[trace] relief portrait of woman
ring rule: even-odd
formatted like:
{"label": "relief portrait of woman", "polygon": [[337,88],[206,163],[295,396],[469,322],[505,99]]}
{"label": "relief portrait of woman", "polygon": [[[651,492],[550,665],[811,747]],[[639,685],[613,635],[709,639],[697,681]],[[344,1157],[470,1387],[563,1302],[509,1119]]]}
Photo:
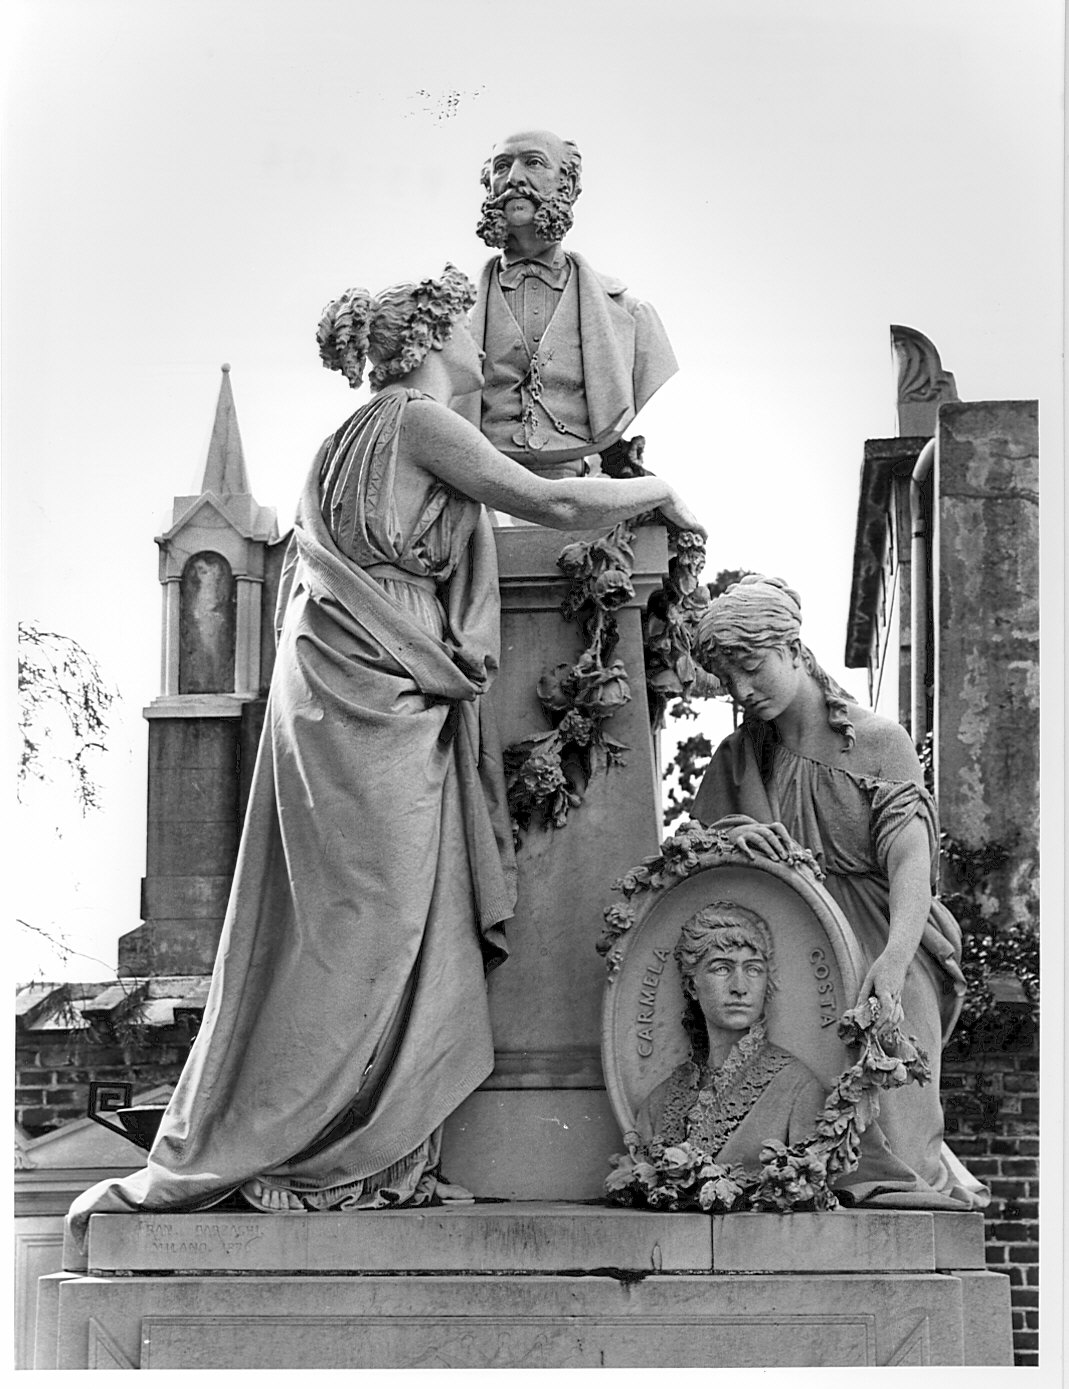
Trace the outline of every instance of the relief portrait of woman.
{"label": "relief portrait of woman", "polygon": [[683,1023],[691,1045],[691,1055],[651,1092],[636,1114],[636,1128],[644,1139],[657,1138],[668,1145],[688,1141],[723,1166],[739,1166],[752,1176],[761,1170],[760,1149],[771,1140],[792,1144],[810,1136],[824,1103],[826,1086],[797,1056],[768,1040],[765,1002],[777,988],[771,935],[765,922],[752,909],[722,900],[701,909],[685,922],[673,953],[681,977],[685,1002]]}

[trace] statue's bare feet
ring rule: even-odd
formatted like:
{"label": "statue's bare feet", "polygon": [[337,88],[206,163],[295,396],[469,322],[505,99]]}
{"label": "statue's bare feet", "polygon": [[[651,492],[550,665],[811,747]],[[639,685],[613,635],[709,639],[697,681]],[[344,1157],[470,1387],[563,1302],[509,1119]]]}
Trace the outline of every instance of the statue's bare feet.
{"label": "statue's bare feet", "polygon": [[299,1196],[289,1191],[269,1186],[254,1178],[244,1183],[240,1189],[242,1196],[257,1209],[268,1212],[303,1211],[305,1208]]}
{"label": "statue's bare feet", "polygon": [[475,1200],[473,1193],[458,1185],[439,1178],[436,1182],[434,1196],[441,1202],[451,1204],[473,1204]]}

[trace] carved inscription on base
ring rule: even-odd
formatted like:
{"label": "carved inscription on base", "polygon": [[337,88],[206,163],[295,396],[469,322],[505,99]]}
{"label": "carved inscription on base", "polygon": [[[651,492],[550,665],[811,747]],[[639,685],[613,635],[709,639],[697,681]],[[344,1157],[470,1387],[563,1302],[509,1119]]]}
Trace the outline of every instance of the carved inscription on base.
{"label": "carved inscription on base", "polygon": [[207,1216],[194,1222],[187,1215],[180,1223],[165,1218],[145,1220],[140,1224],[139,1239],[141,1253],[155,1256],[172,1255],[180,1261],[182,1257],[214,1255],[229,1258],[248,1251],[254,1243],[263,1237],[265,1231],[264,1222],[232,1221]]}

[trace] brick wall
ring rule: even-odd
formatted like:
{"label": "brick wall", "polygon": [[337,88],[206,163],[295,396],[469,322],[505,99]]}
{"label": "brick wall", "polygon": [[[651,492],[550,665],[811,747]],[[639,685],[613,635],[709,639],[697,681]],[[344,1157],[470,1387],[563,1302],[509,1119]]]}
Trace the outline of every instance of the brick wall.
{"label": "brick wall", "polygon": [[948,1049],[943,1061],[942,1088],[948,1143],[971,1171],[991,1188],[992,1200],[985,1214],[986,1254],[988,1268],[1010,1276],[1015,1365],[1038,1366],[1039,1224],[1039,1058],[1034,1036],[1024,1036],[1013,1050],[996,1052],[984,1049],[965,1056]]}
{"label": "brick wall", "polygon": [[63,1124],[86,1116],[89,1081],[132,1081],[135,1095],[159,1085],[176,1083],[189,1051],[192,1029],[187,1020],[169,1027],[151,1030],[146,1039],[119,1039],[80,1030],[69,1033],[32,1034],[28,1039],[19,1038],[16,1045],[16,1076],[15,1119],[32,1138]]}
{"label": "brick wall", "polygon": [[86,1117],[89,1081],[130,1081],[135,1095],[178,1079],[202,1016],[211,979],[207,975],[171,976],[60,984],[38,981],[18,987],[16,994],[16,1121],[30,1137],[37,1137],[68,1122]]}

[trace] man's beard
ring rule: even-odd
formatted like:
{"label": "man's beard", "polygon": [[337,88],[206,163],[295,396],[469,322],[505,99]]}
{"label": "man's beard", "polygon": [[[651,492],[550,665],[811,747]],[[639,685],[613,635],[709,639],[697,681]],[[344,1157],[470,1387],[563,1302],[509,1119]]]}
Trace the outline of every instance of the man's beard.
{"label": "man's beard", "polygon": [[[541,200],[532,190],[522,194],[536,205],[532,226],[535,233],[543,242],[552,243],[560,242],[573,225],[573,201],[565,190],[559,188],[549,199]],[[504,205],[509,197],[517,196],[511,189],[507,196],[487,197],[482,204],[480,220],[475,233],[490,247],[500,249],[506,247],[509,231]]]}

